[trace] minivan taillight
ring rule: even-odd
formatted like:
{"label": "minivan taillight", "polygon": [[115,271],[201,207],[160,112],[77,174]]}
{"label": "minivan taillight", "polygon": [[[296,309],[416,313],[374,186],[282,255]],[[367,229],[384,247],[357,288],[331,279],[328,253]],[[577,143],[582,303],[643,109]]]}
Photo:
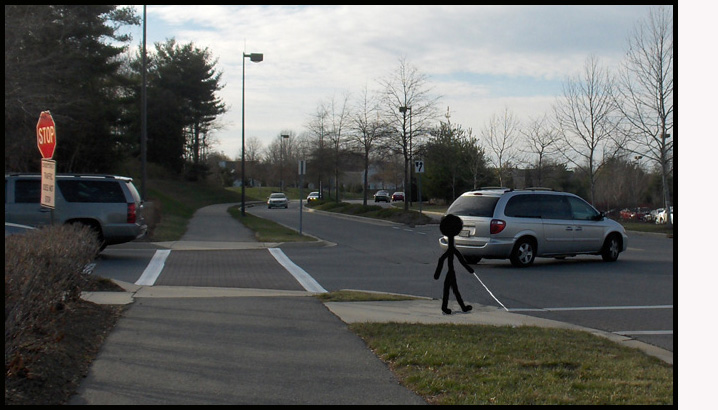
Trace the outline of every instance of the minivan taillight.
{"label": "minivan taillight", "polygon": [[506,226],[506,222],[502,220],[494,219],[492,219],[490,223],[490,234],[497,234],[504,230]]}
{"label": "minivan taillight", "polygon": [[127,207],[127,223],[135,223],[137,215],[136,214],[136,204],[134,203],[129,203]]}

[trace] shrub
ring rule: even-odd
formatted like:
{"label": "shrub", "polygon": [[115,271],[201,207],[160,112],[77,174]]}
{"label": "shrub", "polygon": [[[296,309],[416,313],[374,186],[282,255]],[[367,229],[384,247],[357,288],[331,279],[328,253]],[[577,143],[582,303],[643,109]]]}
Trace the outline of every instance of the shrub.
{"label": "shrub", "polygon": [[62,312],[68,304],[79,299],[82,287],[89,279],[90,275],[83,273],[88,263],[92,261],[98,252],[99,247],[94,234],[88,227],[72,225],[63,225],[31,230],[24,234],[5,237],[5,354],[6,376],[31,372],[30,364],[33,360],[32,351],[38,356],[47,340],[59,340],[65,335],[55,334],[58,328],[54,322],[62,319]]}

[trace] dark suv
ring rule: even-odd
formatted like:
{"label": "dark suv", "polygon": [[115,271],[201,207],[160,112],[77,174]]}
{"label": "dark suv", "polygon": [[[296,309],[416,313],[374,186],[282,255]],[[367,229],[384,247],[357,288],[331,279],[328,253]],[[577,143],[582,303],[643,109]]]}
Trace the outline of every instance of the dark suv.
{"label": "dark suv", "polygon": [[142,214],[143,204],[131,178],[118,176],[66,174],[56,174],[55,205],[54,210],[40,205],[41,196],[41,179],[39,174],[5,174],[5,222],[39,227],[45,225],[78,223],[88,225],[97,233],[102,249],[106,246],[128,242],[145,235],[147,228]]}

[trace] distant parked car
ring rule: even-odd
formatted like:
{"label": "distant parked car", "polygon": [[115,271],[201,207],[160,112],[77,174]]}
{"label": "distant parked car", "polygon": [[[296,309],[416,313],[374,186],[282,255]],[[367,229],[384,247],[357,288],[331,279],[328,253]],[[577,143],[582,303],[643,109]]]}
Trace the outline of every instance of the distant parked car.
{"label": "distant parked car", "polygon": [[272,193],[268,199],[267,204],[269,209],[274,208],[272,207],[288,208],[288,204],[289,200],[284,193]]}
{"label": "distant parked car", "polygon": [[666,224],[670,218],[671,223],[673,223],[673,209],[672,205],[667,213],[665,209],[664,209],[657,215],[655,223],[658,224]]}
{"label": "distant parked car", "polygon": [[658,213],[659,215],[662,211],[663,213],[664,208],[658,208],[653,210],[648,214],[646,216],[646,221],[657,221]]}
{"label": "distant parked car", "polygon": [[306,197],[307,203],[308,203],[319,200],[319,192],[312,192]]}
{"label": "distant parked car", "polygon": [[628,221],[645,221],[646,217],[649,213],[648,208],[642,207],[639,207],[630,209],[626,208],[620,211],[620,219]]}
{"label": "distant parked car", "polygon": [[388,191],[383,190],[379,190],[374,196],[374,201],[377,202],[385,202],[389,203],[391,200],[391,196]]}
{"label": "distant parked car", "polygon": [[634,214],[633,213],[630,209],[626,208],[625,208],[621,210],[619,215],[621,220],[630,220],[632,219]]}
{"label": "distant parked car", "polygon": [[645,216],[650,215],[650,211],[648,208],[644,207],[636,207],[635,210],[634,219],[637,221],[644,221],[648,220]]}
{"label": "distant parked car", "polygon": [[393,202],[398,201],[402,201],[402,203],[405,199],[404,195],[404,192],[395,192],[392,194],[391,201]]}

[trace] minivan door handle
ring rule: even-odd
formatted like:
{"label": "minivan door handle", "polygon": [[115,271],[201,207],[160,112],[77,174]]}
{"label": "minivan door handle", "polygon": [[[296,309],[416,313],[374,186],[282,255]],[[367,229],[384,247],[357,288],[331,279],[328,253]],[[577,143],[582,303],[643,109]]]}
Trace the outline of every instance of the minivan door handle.
{"label": "minivan door handle", "polygon": [[573,229],[573,227],[572,226],[568,226],[564,229],[567,231],[572,231]]}
{"label": "minivan door handle", "polygon": [[575,231],[582,231],[582,227],[578,226],[576,228],[575,226]]}

